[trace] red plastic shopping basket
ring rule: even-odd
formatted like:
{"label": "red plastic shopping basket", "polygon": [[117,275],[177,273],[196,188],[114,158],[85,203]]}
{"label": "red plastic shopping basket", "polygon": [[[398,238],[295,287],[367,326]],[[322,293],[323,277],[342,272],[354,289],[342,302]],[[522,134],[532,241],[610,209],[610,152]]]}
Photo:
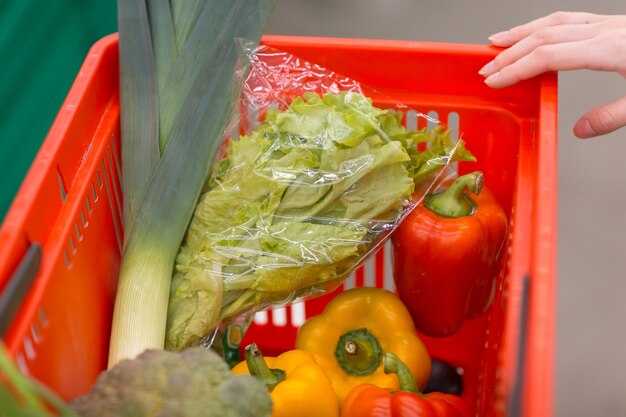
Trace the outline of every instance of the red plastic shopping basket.
{"label": "red plastic shopping basket", "polygon": [[[497,53],[488,46],[396,41],[267,36],[261,41],[355,79],[419,112],[431,114],[460,132],[479,162],[459,164],[459,172],[482,169],[487,183],[509,215],[510,229],[507,254],[494,304],[482,317],[468,322],[458,334],[445,338],[423,337],[433,357],[446,361],[463,370],[464,394],[478,415],[540,417],[553,415],[553,344],[555,333],[556,175],[557,75],[547,74],[499,91],[486,87],[476,71]],[[45,383],[67,400],[86,392],[106,365],[109,333],[122,243],[117,35],[111,35],[93,45],[0,230],[0,332],[21,369]],[[319,313],[332,294],[292,306],[278,308],[258,314],[245,340],[255,340],[268,356],[294,347],[295,331],[305,318]],[[394,289],[389,264],[389,245],[384,246],[338,289],[367,285]]]}

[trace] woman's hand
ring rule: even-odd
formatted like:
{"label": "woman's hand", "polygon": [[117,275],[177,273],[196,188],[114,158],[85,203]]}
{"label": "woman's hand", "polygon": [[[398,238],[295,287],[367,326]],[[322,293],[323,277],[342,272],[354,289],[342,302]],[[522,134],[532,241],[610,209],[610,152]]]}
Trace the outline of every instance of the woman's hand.
{"label": "woman's hand", "polygon": [[[612,16],[578,12],[557,12],[533,21],[493,35],[489,38],[493,45],[507,48],[479,71],[488,86],[496,88],[505,87],[548,71],[554,71],[584,69],[616,72],[626,78],[626,15],[616,15]],[[613,102],[594,108],[582,116],[574,125],[574,134],[581,138],[593,137],[608,133],[626,125],[626,96]]]}

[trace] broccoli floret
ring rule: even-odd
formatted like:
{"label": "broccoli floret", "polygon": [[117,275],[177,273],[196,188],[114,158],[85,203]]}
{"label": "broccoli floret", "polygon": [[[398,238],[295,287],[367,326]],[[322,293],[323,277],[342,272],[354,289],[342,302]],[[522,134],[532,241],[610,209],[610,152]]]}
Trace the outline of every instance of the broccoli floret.
{"label": "broccoli floret", "polygon": [[214,351],[198,347],[194,347],[178,352],[173,352],[162,350],[147,350],[136,358],[124,360],[100,375],[89,393],[71,402],[71,407],[83,417],[218,417],[270,416],[272,407],[272,402],[266,387],[257,379],[248,375],[233,375],[225,361]]}

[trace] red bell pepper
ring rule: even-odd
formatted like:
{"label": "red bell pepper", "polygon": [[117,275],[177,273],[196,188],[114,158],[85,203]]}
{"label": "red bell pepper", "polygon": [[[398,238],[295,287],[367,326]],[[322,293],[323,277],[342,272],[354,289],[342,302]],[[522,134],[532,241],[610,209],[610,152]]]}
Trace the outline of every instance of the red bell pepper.
{"label": "red bell pepper", "polygon": [[427,195],[420,204],[416,206],[398,226],[392,237],[394,279],[400,299],[404,302],[411,314],[416,326],[423,334],[440,337],[452,335],[461,328],[465,320],[477,317],[487,310],[494,297],[507,231],[507,216],[488,189],[483,187],[484,178],[482,172],[474,172],[457,178],[447,189]]}
{"label": "red bell pepper", "polygon": [[437,392],[423,394],[419,392],[417,384],[408,367],[393,353],[387,352],[384,357],[384,373],[396,373],[399,382],[400,390],[396,391],[388,388],[383,388],[367,383],[361,384],[352,389],[343,402],[341,412],[341,417],[361,417],[365,416],[378,417],[470,417],[469,408],[464,400],[459,396]]}

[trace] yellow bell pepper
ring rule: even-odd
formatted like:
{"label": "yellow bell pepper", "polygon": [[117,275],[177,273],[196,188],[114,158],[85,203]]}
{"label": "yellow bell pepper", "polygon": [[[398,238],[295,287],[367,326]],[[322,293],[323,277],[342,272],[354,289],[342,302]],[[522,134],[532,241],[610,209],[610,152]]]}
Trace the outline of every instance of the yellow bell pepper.
{"label": "yellow bell pepper", "polygon": [[246,346],[245,353],[246,359],[233,367],[232,372],[236,374],[251,374],[262,380],[268,388],[273,402],[272,417],[339,417],[339,405],[332,387],[328,378],[309,353],[301,350],[294,350],[288,351],[276,357],[263,357],[256,344]]}
{"label": "yellow bell pepper", "polygon": [[298,331],[296,341],[296,348],[309,352],[329,378],[338,400],[340,406],[348,393],[357,385],[364,383],[371,383],[382,388],[399,389],[399,383],[396,374],[385,374],[382,359],[385,352],[393,352],[409,367],[420,389],[424,388],[431,370],[431,358],[424,344],[417,334],[410,314],[399,298],[394,294],[384,289],[361,287],[342,292],[332,299],[321,314],[312,317],[305,322]]}

